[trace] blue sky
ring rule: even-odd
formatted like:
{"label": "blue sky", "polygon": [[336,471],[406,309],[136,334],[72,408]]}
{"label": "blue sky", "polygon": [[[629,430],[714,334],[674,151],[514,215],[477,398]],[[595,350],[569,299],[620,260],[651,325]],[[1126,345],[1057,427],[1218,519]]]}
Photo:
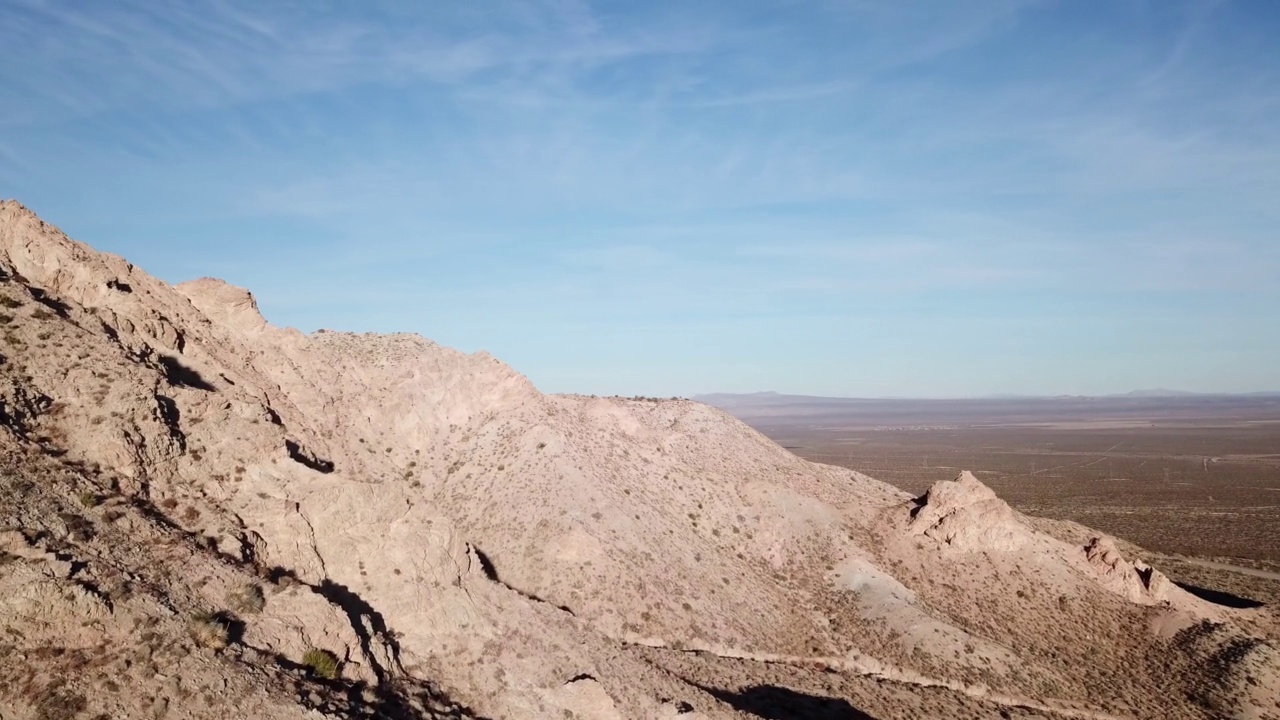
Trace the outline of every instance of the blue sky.
{"label": "blue sky", "polygon": [[253,289],[270,322],[304,328],[416,332],[462,350],[488,349],[548,391],[662,395],[761,390],[860,396],[960,396],[999,393],[1104,393],[1159,386],[1206,391],[1280,390],[1280,2],[1186,0],[871,0],[600,3],[497,0],[483,3],[81,2],[0,1],[0,197],[15,197],[70,234],[173,282],[211,274]]}

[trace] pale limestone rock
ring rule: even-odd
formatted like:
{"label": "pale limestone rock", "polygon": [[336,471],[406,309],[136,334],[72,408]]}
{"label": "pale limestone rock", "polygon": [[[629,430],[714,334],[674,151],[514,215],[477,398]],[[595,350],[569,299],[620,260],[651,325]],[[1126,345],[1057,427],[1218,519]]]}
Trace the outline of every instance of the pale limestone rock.
{"label": "pale limestone rock", "polygon": [[963,471],[955,480],[936,482],[923,497],[917,499],[910,526],[911,532],[924,535],[946,545],[961,550],[1005,551],[1017,549],[1025,540],[1029,531],[1018,523],[1011,508],[968,471]]}

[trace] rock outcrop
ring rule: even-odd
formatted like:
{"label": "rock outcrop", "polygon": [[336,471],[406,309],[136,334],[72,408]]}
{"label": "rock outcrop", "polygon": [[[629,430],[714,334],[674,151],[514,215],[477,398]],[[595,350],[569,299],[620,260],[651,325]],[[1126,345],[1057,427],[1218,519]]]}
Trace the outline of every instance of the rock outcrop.
{"label": "rock outcrop", "polygon": [[[814,687],[814,666],[839,671],[844,696],[875,717],[992,716],[1005,712],[1097,718],[1097,682],[1109,682],[1108,711],[1143,716],[1202,717],[1190,685],[1149,662],[1164,641],[1147,630],[1152,604],[1199,612],[1153,570],[1123,561],[1102,539],[1087,551],[1039,532],[967,472],[917,499],[854,471],[804,462],[718,410],[691,402],[543,395],[523,376],[486,353],[462,354],[417,336],[294,331],[271,326],[248,291],[208,278],[171,287],[124,261],[74,242],[15,202],[0,203],[0,454],[6,463],[0,509],[0,657],[28,663],[24,676],[0,679],[0,715],[22,717],[154,716],[607,718],[748,717],[754,689],[769,683]],[[1230,611],[1213,616],[1234,639]]]}
{"label": "rock outcrop", "polygon": [[963,471],[955,480],[937,482],[922,496],[913,501],[912,517],[909,526],[911,533],[923,535],[955,549],[994,552],[1015,550],[1025,543],[1029,530],[1016,519],[1014,511],[968,471]]}
{"label": "rock outcrop", "polygon": [[1116,548],[1114,541],[1105,537],[1094,537],[1083,549],[1084,556],[1092,568],[1096,570],[1106,587],[1134,603],[1150,605],[1170,602],[1171,591],[1175,589],[1171,582],[1159,571],[1141,562],[1131,562],[1125,559]]}

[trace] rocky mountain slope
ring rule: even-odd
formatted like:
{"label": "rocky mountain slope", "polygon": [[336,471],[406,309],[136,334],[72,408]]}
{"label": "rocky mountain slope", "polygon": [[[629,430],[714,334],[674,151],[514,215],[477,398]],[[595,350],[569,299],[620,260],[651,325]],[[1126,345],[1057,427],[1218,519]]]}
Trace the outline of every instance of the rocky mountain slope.
{"label": "rocky mountain slope", "polygon": [[268,325],[249,292],[208,278],[171,287],[124,261],[74,242],[15,202],[0,203],[0,487],[0,656],[12,670],[0,675],[0,718],[191,717],[795,718],[1036,717],[1280,717],[1275,615],[1270,609],[1236,610],[1200,601],[1130,555],[1136,550],[1080,526],[1023,517],[966,473],[916,499],[856,472],[802,461],[725,414],[699,403],[543,395],[517,373],[485,353],[465,355],[412,335],[305,334]]}

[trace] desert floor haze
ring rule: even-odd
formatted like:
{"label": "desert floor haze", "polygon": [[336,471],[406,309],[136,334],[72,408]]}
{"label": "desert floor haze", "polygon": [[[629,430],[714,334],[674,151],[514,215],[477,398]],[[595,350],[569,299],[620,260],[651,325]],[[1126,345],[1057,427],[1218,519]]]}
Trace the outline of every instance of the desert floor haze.
{"label": "desert floor haze", "polygon": [[858,469],[915,494],[967,467],[1017,508],[1036,514],[1077,521],[1132,540],[1150,550],[1202,556],[1222,556],[1280,568],[1280,401],[1280,395],[1268,393],[1236,396],[1190,395],[929,400],[884,400],[820,398],[763,393],[752,395],[711,395],[695,398],[725,409],[805,459]]}
{"label": "desert floor haze", "polygon": [[495,357],[457,352],[417,336],[300,332],[268,324],[249,291],[207,278],[170,286],[124,260],[74,241],[15,201],[0,203],[0,667],[0,715],[4,720],[98,718],[754,718],[1085,718],[1280,718],[1280,628],[1274,603],[1216,602],[1228,596],[1191,592],[1147,550],[1087,525],[1020,512],[1000,498],[979,468],[952,462],[909,492],[850,468],[805,460],[721,410],[699,402],[546,395]]}

